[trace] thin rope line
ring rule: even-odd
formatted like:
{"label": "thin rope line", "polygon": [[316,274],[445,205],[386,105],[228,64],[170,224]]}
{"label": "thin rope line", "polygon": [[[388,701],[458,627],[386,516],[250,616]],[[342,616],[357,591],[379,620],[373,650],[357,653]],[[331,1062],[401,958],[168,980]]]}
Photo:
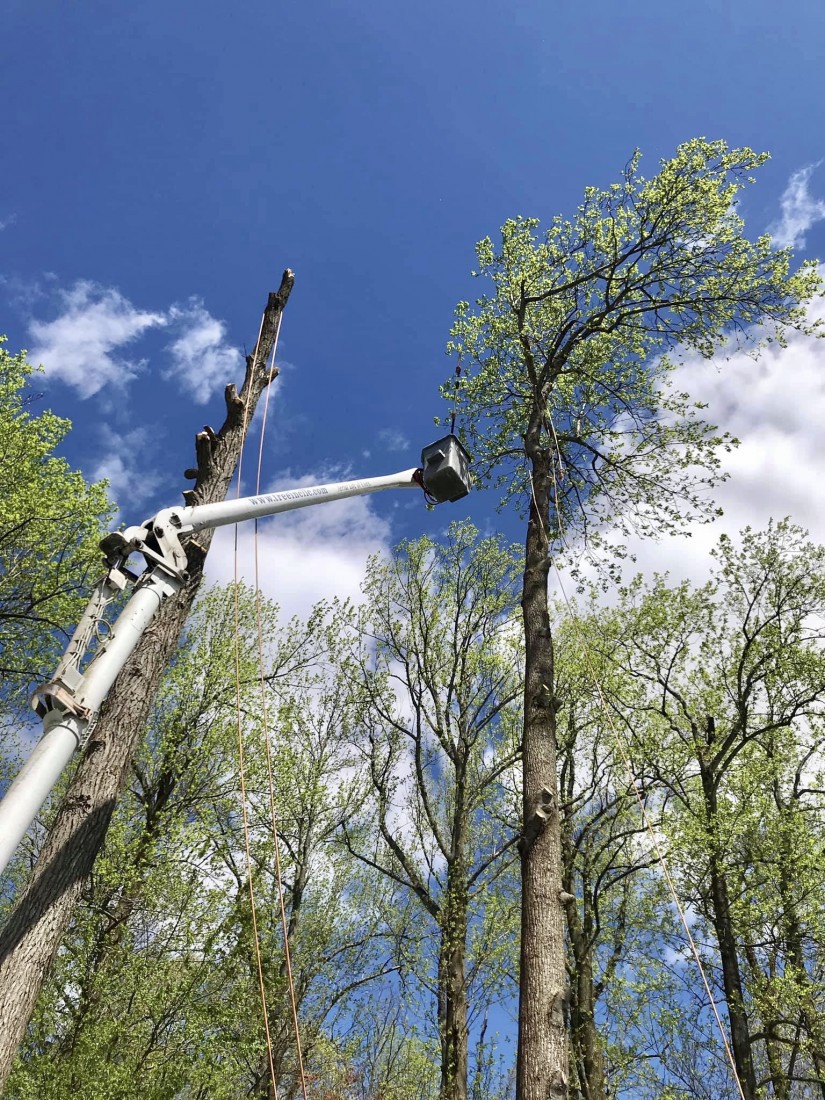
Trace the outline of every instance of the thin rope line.
{"label": "thin rope line", "polygon": [[[274,1099],[278,1099],[272,1039],[270,1029],[254,890],[248,814],[242,712],[242,692],[240,662],[240,620],[239,595],[238,527],[234,524],[234,653],[235,661],[237,733],[242,816],[248,889],[250,900],[254,945],[269,1067]],[[248,395],[244,405],[244,413],[242,425],[242,444],[238,461],[236,499],[240,498],[243,458],[248,422]],[[257,361],[265,317],[264,311],[253,356],[253,365],[249,375],[251,383]]]}
{"label": "thin rope line", "polygon": [[[634,773],[629,755],[613,721],[613,716],[591,661],[588,647],[585,643],[582,647],[586,666],[591,674],[592,682],[625,767],[626,777],[638,803],[643,823],[649,834],[658,861],[685,932],[705,990],[709,1000],[738,1091],[741,1100],[746,1100],[734,1057],[694,939],[691,932],[664,854],[659,844]],[[578,618],[567,596],[555,558],[551,558],[552,564],[568,613],[581,642],[585,642]],[[551,465],[557,525],[560,540],[565,549],[570,552],[564,530],[562,514],[559,508],[558,486],[555,471],[555,465]],[[533,504],[549,550],[550,542],[536,497],[532,471],[528,471]],[[551,421],[551,430],[558,446],[555,428]]]}
{"label": "thin rope line", "polygon": [[[254,579],[258,654],[260,670],[262,723],[267,765],[271,821],[274,844],[276,874],[286,967],[298,1066],[304,1100],[308,1100],[291,959],[281,866],[279,830],[276,811],[272,754],[269,734],[265,660],[264,654],[261,594],[259,580],[259,554],[258,523],[256,519],[254,527]],[[260,437],[255,492],[260,492],[265,437],[271,385],[267,387]],[[281,315],[279,314],[270,367],[274,369],[277,344],[280,328]]]}

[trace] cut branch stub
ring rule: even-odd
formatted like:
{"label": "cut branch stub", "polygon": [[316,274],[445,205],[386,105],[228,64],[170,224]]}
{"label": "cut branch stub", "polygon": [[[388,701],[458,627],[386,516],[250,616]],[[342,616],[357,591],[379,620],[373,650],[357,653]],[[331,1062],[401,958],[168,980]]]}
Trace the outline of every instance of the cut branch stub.
{"label": "cut branch stub", "polygon": [[279,290],[269,294],[261,326],[260,334],[254,354],[246,356],[245,376],[239,393],[234,383],[227,385],[224,395],[226,407],[226,419],[217,434],[207,425],[195,438],[196,466],[187,470],[184,475],[195,480],[194,487],[183,492],[186,505],[209,503],[223,498],[228,487],[237,456],[238,436],[244,434],[263,390],[277,377],[278,369],[267,370],[265,366],[275,346],[279,329],[281,315],[294,285],[294,273],[288,268],[283,274]]}

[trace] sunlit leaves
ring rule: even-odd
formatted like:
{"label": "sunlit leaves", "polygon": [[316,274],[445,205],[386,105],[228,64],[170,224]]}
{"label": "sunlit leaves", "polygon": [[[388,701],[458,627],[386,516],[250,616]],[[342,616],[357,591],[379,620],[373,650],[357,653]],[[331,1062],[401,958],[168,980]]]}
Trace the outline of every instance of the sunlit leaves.
{"label": "sunlit leaves", "polygon": [[[459,422],[481,478],[491,479],[524,507],[531,494],[528,467],[542,451],[551,465],[553,482],[547,519],[557,540],[582,530],[592,535],[609,518],[619,529],[655,533],[680,527],[688,515],[708,516],[714,509],[707,491],[720,476],[720,452],[733,441],[703,421],[701,407],[672,385],[675,366],[691,356],[708,357],[731,343],[755,349],[772,339],[782,342],[788,329],[817,330],[806,318],[805,304],[821,292],[821,279],[810,262],[791,273],[789,250],[772,250],[769,238],[747,239],[735,198],[767,157],[747,149],[729,149],[724,142],[696,139],[681,146],[652,179],[643,178],[637,153],[626,166],[621,181],[603,190],[589,186],[573,218],[556,217],[544,231],[537,218],[513,218],[503,224],[499,243],[487,237],[477,246],[478,275],[490,287],[473,303],[459,303],[448,349],[462,363],[462,384],[458,391]],[[452,380],[442,388],[445,399],[455,400]]]}

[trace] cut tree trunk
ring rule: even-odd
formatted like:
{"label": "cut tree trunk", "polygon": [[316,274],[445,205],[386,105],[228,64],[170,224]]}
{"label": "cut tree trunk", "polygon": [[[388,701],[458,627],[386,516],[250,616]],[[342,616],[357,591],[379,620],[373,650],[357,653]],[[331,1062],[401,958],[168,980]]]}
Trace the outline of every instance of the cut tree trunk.
{"label": "cut tree trunk", "polygon": [[522,890],[519,1020],[516,1100],[566,1100],[568,1093],[566,1016],[565,915],[563,910],[561,844],[557,771],[556,709],[553,649],[548,606],[549,539],[546,527],[551,493],[550,457],[538,444],[539,426],[538,421],[526,439],[533,483],[528,524],[522,606],[526,650],[523,747],[523,831],[520,843]]}
{"label": "cut tree trunk", "polygon": [[[29,882],[0,933],[0,1088],[2,1092],[40,991],[96,857],[104,841],[114,808],[127,780],[131,761],[145,730],[149,711],[201,584],[212,533],[207,531],[186,540],[189,579],[178,596],[164,605],[112,688],[67,792]],[[196,437],[197,468],[186,472],[195,479],[194,488],[183,493],[188,505],[225,500],[258,400],[277,373],[266,366],[276,339],[281,316],[295,280],[292,271],[285,271],[279,290],[269,295],[256,355],[247,357],[245,377],[240,395],[233,384],[226,388],[226,420],[217,435],[207,427]]]}

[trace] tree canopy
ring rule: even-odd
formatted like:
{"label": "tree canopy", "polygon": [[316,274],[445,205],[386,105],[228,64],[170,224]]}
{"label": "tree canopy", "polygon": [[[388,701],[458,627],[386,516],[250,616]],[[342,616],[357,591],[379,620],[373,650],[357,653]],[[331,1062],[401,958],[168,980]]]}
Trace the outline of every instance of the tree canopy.
{"label": "tree canopy", "polygon": [[90,484],[55,452],[71,427],[68,421],[47,410],[34,413],[40,397],[31,387],[33,371],[24,354],[10,355],[0,337],[0,679],[3,702],[20,704],[23,691],[36,677],[46,678],[87,598],[88,590],[102,567],[98,545],[103,523],[112,514],[103,483]]}

